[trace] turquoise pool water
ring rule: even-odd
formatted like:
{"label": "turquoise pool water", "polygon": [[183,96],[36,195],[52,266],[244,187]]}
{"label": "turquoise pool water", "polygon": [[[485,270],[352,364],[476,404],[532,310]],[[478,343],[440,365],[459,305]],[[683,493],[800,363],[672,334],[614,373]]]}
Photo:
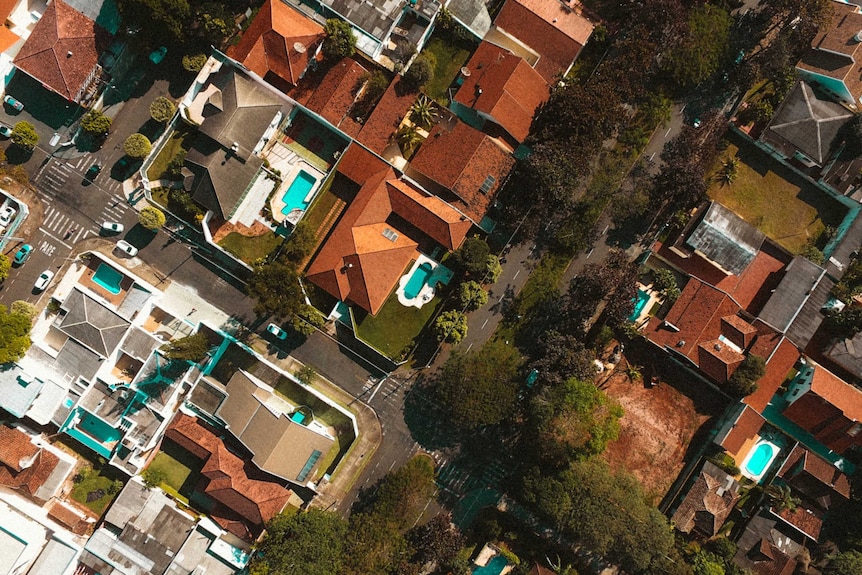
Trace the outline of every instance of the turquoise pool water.
{"label": "turquoise pool water", "polygon": [[642,290],[638,289],[637,295],[634,301],[635,305],[632,313],[629,317],[629,321],[635,321],[640,315],[649,300],[649,294]]}
{"label": "turquoise pool water", "polygon": [[286,215],[295,209],[305,209],[309,203],[306,198],[317,181],[315,177],[303,170],[300,170],[287,190],[281,198],[285,205],[281,212]]}
{"label": "turquoise pool water", "polygon": [[[63,430],[67,434],[102,456],[107,458],[111,456],[113,448],[122,437],[121,431],[111,426],[106,422],[86,411],[79,408],[70,413]],[[73,427],[67,427],[74,419],[76,415],[80,417],[80,421]]]}
{"label": "turquoise pool water", "polygon": [[100,286],[110,293],[115,295],[120,293],[121,289],[121,283],[124,276],[122,273],[105,264],[100,264],[96,271],[92,277],[93,282]]}
{"label": "turquoise pool water", "polygon": [[762,475],[773,458],[774,454],[774,447],[768,443],[760,443],[755,449],[748,459],[745,470],[753,476],[758,477]]}
{"label": "turquoise pool water", "polygon": [[499,575],[506,566],[507,566],[508,562],[502,555],[496,555],[483,567],[478,567],[473,570],[473,575]]}
{"label": "turquoise pool water", "polygon": [[433,268],[431,264],[427,262],[424,262],[418,266],[409,279],[404,288],[404,294],[407,299],[413,299],[416,297],[426,284],[428,279],[431,275]]}

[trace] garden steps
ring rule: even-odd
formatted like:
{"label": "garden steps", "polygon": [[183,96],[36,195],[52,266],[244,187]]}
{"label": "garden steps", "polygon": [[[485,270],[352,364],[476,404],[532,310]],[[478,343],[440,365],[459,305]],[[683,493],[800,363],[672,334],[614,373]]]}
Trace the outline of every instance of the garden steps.
{"label": "garden steps", "polygon": [[314,249],[300,264],[299,269],[304,269],[322,241],[330,231],[348,203],[343,200],[338,198],[330,209],[318,228],[315,233],[318,242]]}

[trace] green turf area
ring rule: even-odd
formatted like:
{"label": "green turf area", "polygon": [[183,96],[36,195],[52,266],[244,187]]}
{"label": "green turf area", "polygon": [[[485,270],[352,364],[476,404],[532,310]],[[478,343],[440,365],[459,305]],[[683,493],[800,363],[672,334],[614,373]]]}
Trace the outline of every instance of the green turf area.
{"label": "green turf area", "polygon": [[405,349],[412,346],[414,340],[420,333],[432,317],[442,301],[439,295],[418,309],[414,307],[407,307],[398,302],[397,295],[394,290],[375,317],[368,313],[361,319],[357,317],[357,336],[392,359],[398,360]]}
{"label": "green turf area", "polygon": [[218,244],[227,251],[246,263],[252,264],[257,260],[264,258],[277,248],[285,238],[275,233],[271,232],[258,236],[246,236],[236,232],[232,232],[221,240]]}
{"label": "green turf area", "polygon": [[162,178],[171,160],[182,150],[188,151],[191,147],[196,133],[191,131],[187,128],[183,127],[174,131],[170,136],[158,155],[154,160],[147,171],[148,178],[152,181]]}
{"label": "green turf area", "polygon": [[70,494],[71,498],[77,502],[85,506],[100,516],[119,491],[118,489],[112,493],[112,485],[117,478],[109,469],[105,469],[99,470],[91,469],[85,478],[81,481],[75,484]]}
{"label": "green turf area", "polygon": [[457,76],[461,67],[465,65],[471,53],[466,47],[436,33],[424,48],[423,53],[433,55],[435,64],[433,78],[424,88],[424,92],[431,98],[439,101],[448,100],[447,90]]}
{"label": "green turf area", "polygon": [[[847,210],[825,193],[819,190],[751,144],[743,142],[740,138],[734,138],[719,158],[719,164],[712,175],[708,193],[710,198],[729,208],[792,253],[799,254],[811,240],[818,238],[827,226],[838,227]],[[735,156],[738,160],[736,176],[729,184],[721,178],[722,164]]]}

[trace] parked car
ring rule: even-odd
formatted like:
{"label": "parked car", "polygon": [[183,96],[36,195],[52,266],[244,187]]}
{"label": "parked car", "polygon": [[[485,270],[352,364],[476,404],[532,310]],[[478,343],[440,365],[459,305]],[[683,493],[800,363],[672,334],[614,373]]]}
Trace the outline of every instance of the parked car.
{"label": "parked car", "polygon": [[287,332],[286,332],[274,323],[270,323],[265,330],[280,340],[285,340],[287,337]]}
{"label": "parked car", "polygon": [[168,49],[163,45],[156,50],[152,52],[149,56],[149,60],[154,64],[159,64],[163,60],[166,55]]}
{"label": "parked car", "polygon": [[23,244],[19,249],[13,256],[13,263],[19,266],[24,264],[29,257],[33,249],[30,244]]}
{"label": "parked car", "polygon": [[116,222],[110,222],[106,221],[102,223],[102,230],[109,233],[121,233],[125,230],[123,224]]}
{"label": "parked car", "polygon": [[3,102],[18,112],[22,111],[24,109],[24,105],[19,101],[10,95],[6,95]]}
{"label": "parked car", "polygon": [[138,249],[126,241],[124,240],[119,240],[116,245],[116,248],[122,252],[132,257],[136,256],[138,252]]}
{"label": "parked car", "polygon": [[13,131],[12,133],[12,128],[5,124],[4,123],[0,123],[0,136],[1,136],[5,138],[11,138]]}
{"label": "parked car", "polygon": [[48,270],[44,270],[40,275],[35,282],[34,285],[35,290],[40,291],[45,290],[54,277],[54,272]]}
{"label": "parked car", "polygon": [[95,163],[86,171],[85,179],[89,181],[93,181],[97,177],[100,172],[102,168],[101,164]]}
{"label": "parked car", "polygon": [[11,222],[14,218],[17,211],[16,209],[10,206],[5,206],[0,209],[0,226],[8,227]]}

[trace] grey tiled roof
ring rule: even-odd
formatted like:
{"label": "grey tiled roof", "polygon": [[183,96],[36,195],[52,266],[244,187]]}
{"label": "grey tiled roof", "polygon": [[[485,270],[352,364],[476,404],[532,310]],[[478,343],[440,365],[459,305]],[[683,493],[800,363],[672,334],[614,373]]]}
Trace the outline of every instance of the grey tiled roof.
{"label": "grey tiled roof", "polygon": [[67,312],[60,322],[58,327],[65,333],[96,353],[103,357],[108,357],[117,346],[122,339],[130,325],[128,321],[76,288],[67,297],[62,306]]}
{"label": "grey tiled roof", "polygon": [[727,271],[736,275],[740,274],[756,256],[765,238],[764,234],[745,221],[733,212],[720,204],[713,202],[705,213],[703,218],[691,233],[686,242],[691,248],[700,252]]}

